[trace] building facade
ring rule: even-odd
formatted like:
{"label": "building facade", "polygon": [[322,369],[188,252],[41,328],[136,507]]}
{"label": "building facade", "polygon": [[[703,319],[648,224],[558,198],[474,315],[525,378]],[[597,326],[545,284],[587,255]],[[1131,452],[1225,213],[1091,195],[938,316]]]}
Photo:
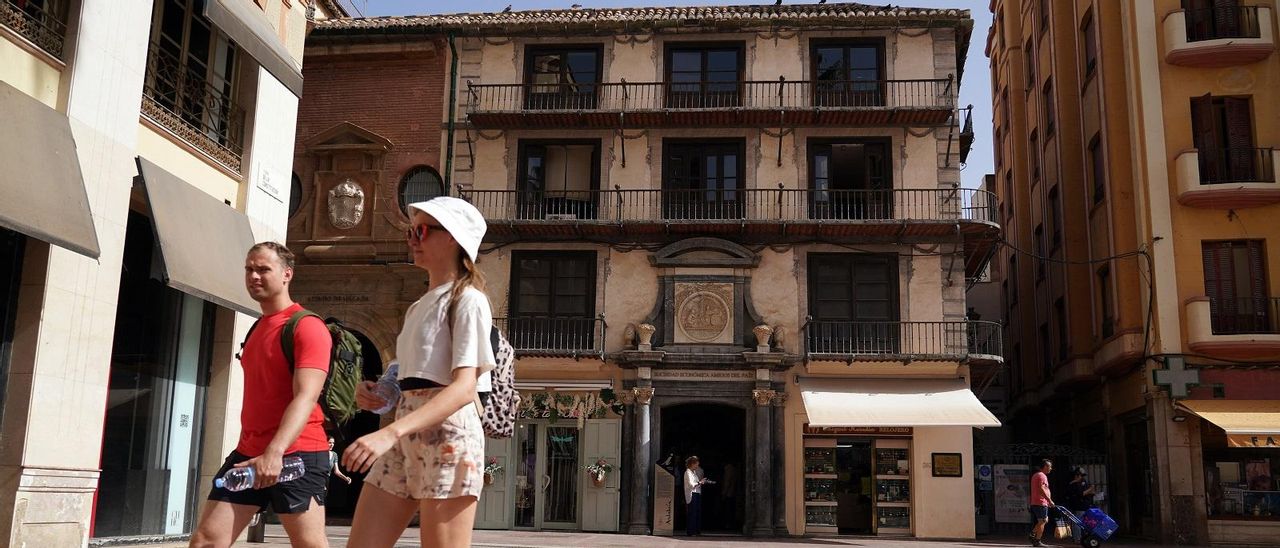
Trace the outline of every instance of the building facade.
{"label": "building facade", "polygon": [[[1269,542],[1276,537],[1276,459],[1263,446],[1279,426],[1275,417],[1280,335],[1275,318],[1276,228],[1264,220],[1277,212],[1273,145],[1279,125],[1275,84],[1280,64],[1273,52],[1276,23],[1274,2],[1167,0],[1135,2],[995,0],[991,5],[996,20],[987,41],[993,83],[996,183],[1009,244],[992,263],[1010,323],[1006,332],[1011,391],[1010,423],[1015,439],[1077,447],[1105,453],[1108,490],[1095,501],[1117,517],[1124,532],[1170,543]],[[1247,412],[1252,418],[1243,426],[1233,418]]]}
{"label": "building facade", "polygon": [[[668,533],[683,526],[683,500],[675,480],[687,456],[698,454],[717,485],[707,489],[706,529],[755,535],[892,534],[932,538],[973,537],[972,427],[998,424],[969,391],[971,367],[1001,360],[999,325],[966,320],[965,289],[992,251],[999,227],[987,192],[958,187],[963,138],[956,99],[972,22],[965,10],[879,9],[840,3],[823,5],[567,10],[354,19],[320,25],[307,43],[309,91],[349,112],[311,112],[305,101],[295,168],[311,196],[291,222],[290,241],[306,249],[300,299],[322,312],[348,315],[388,362],[403,308],[423,292],[422,277],[404,262],[405,203],[443,192],[469,199],[491,220],[481,262],[499,323],[518,351],[517,381],[525,399],[516,436],[487,446],[494,472],[481,502],[479,527]],[[348,181],[369,205],[354,226],[326,212]],[[394,108],[357,99],[385,95]],[[583,472],[593,464],[608,465],[601,476]],[[399,85],[380,85],[374,76],[386,75]],[[447,100],[431,113],[435,92]],[[320,90],[320,74],[334,75]]]}
{"label": "building facade", "polygon": [[243,255],[254,241],[283,239],[289,195],[285,185],[301,83],[300,64],[305,33],[317,18],[343,14],[333,3],[292,0],[199,0],[116,2],[93,0],[4,0],[0,5],[0,110],[6,131],[0,146],[0,324],[0,542],[7,546],[83,546],[92,538],[189,534],[212,475],[238,439],[241,377],[234,355],[258,308],[242,287]]}

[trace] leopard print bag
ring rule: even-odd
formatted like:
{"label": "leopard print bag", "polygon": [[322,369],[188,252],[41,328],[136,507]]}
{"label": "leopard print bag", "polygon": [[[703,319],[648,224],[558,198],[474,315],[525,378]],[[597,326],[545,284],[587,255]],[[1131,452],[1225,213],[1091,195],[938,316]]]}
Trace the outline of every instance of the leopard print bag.
{"label": "leopard print bag", "polygon": [[494,350],[496,365],[491,372],[491,381],[492,391],[483,400],[481,422],[486,438],[505,439],[513,435],[521,398],[515,386],[515,354],[512,346],[495,326],[491,332],[491,343]]}

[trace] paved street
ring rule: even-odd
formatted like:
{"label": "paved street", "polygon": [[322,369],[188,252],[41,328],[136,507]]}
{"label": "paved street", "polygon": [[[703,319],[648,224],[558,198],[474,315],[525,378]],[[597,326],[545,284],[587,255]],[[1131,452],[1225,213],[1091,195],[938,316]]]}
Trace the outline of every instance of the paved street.
{"label": "paved street", "polygon": [[[948,546],[997,547],[1017,547],[1030,546],[1026,541],[1014,538],[984,538],[974,541],[922,541],[907,539],[889,539],[858,537],[824,538],[797,538],[758,540],[742,537],[720,536],[708,536],[695,539],[680,537],[673,538],[611,534],[510,531],[476,531],[474,539],[474,547],[500,548],[556,548],[581,547],[604,548],[670,548],[749,547],[754,548],[804,546],[851,546],[885,548],[927,548]],[[266,544],[237,543],[236,548],[288,546],[287,538],[279,525],[268,526]],[[346,547],[348,526],[329,527],[329,538],[332,548]],[[416,529],[409,529],[395,548],[418,547]],[[1104,545],[1111,548],[1150,547],[1154,544],[1122,541]],[[186,544],[137,545],[130,548],[179,548]],[[1075,546],[1065,541],[1058,541],[1052,545],[1066,547]]]}

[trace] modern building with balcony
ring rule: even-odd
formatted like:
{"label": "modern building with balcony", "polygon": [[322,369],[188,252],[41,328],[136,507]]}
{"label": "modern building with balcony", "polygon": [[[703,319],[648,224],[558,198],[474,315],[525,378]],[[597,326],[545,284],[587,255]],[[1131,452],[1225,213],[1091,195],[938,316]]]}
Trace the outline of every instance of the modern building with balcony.
{"label": "modern building with balcony", "polygon": [[299,70],[305,32],[315,19],[345,15],[333,2],[297,0],[166,0],[123,2],[103,0],[0,0],[0,264],[0,546],[84,546],[92,542],[126,542],[125,537],[178,540],[191,531],[213,475],[238,438],[241,383],[235,352],[259,309],[243,288],[243,256],[255,241],[283,239],[286,230],[287,180],[302,77]]}
{"label": "modern building with balcony", "polygon": [[1159,0],[1152,2],[994,0],[995,25],[987,38],[995,100],[996,187],[1009,247],[993,263],[994,282],[1000,283],[1009,323],[1006,347],[1011,378],[1009,419],[1014,440],[1074,447],[1103,456],[1107,496],[1094,501],[1116,517],[1125,533],[1171,544],[1275,542],[1280,525],[1273,508],[1280,499],[1280,487],[1260,478],[1280,473],[1266,444],[1280,433],[1280,417],[1275,414],[1280,375],[1275,296],[1280,292],[1280,230],[1273,222],[1280,200],[1275,174],[1280,65],[1274,53],[1275,1]]}
{"label": "modern building with balcony", "polygon": [[[504,468],[481,500],[479,527],[667,534],[683,528],[683,501],[673,475],[688,456],[698,455],[717,486],[707,488],[706,529],[754,536],[871,534],[942,538],[973,538],[973,428],[999,424],[970,391],[1003,363],[1001,324],[967,317],[966,289],[993,254],[1000,229],[997,205],[989,191],[960,187],[960,166],[972,138],[957,99],[972,25],[968,12],[831,3],[823,5],[582,9],[350,19],[320,25],[307,42],[308,89],[331,108],[312,110],[305,95],[295,167],[305,190],[289,236],[307,259],[295,287],[315,309],[351,319],[389,361],[403,309],[422,293],[422,275],[404,265],[405,204],[443,192],[472,201],[491,222],[480,262],[499,323],[517,351],[517,381],[525,400],[515,438],[489,441],[487,455]],[[326,207],[344,184],[357,187],[368,205],[362,221],[341,227]],[[588,481],[581,467],[604,460],[617,468],[601,482]],[[367,287],[371,298],[341,296]]]}

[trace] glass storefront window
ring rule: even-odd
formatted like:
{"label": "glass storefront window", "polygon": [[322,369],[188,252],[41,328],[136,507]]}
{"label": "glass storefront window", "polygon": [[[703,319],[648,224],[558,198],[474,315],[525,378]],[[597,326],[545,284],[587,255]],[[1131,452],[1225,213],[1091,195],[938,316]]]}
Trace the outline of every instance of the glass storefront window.
{"label": "glass storefront window", "polygon": [[1228,449],[1205,450],[1205,477],[1210,517],[1235,518],[1249,517],[1280,521],[1280,453],[1273,450],[1259,449]]}
{"label": "glass storefront window", "polygon": [[194,526],[196,505],[203,490],[199,484],[200,440],[212,340],[214,305],[170,288],[152,276],[154,245],[151,224],[143,215],[131,214],[127,228],[102,446],[101,471],[94,523],[94,537],[188,534]]}
{"label": "glass storefront window", "polygon": [[[17,309],[18,290],[21,280],[21,273],[26,240],[22,234],[0,227],[0,411],[3,410],[7,386]],[[0,431],[0,442],[4,434]]]}

